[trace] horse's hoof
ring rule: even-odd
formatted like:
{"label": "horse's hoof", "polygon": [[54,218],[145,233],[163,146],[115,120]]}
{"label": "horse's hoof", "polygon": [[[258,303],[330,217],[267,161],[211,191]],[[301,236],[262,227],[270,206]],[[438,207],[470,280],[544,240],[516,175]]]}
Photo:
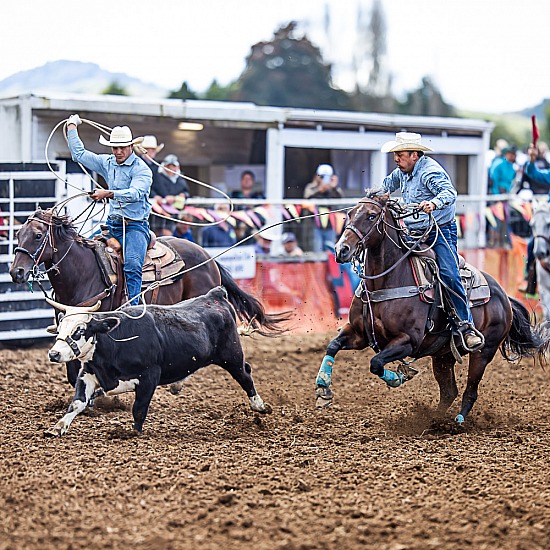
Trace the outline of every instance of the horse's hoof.
{"label": "horse's hoof", "polygon": [[458,414],[455,418],[455,422],[456,422],[460,425],[462,425],[464,423],[465,419],[463,415],[462,414]]}
{"label": "horse's hoof", "polygon": [[329,387],[323,386],[318,386],[316,389],[316,408],[319,409],[330,407],[332,403],[333,394]]}

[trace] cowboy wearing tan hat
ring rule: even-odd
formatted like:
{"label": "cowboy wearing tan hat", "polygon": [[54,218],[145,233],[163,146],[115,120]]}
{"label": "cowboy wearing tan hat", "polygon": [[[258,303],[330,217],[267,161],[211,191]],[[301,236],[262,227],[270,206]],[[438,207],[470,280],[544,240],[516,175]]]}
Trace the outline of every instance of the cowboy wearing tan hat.
{"label": "cowboy wearing tan hat", "polygon": [[148,220],[151,209],[149,198],[152,181],[152,173],[145,163],[133,152],[133,145],[142,143],[143,138],[133,138],[131,130],[128,126],[117,126],[112,129],[109,140],[100,135],[99,142],[103,145],[111,147],[112,154],[97,154],[85,149],[77,131],[77,126],[82,123],[80,117],[76,114],[70,116],[67,122],[67,131],[69,148],[73,159],[89,169],[98,172],[107,182],[107,189],[96,189],[89,195],[95,202],[110,198],[110,209],[107,221],[110,233],[122,243],[124,255],[124,269],[128,294],[134,304],[138,304],[142,281],[142,268],[150,237]]}
{"label": "cowboy wearing tan hat", "polygon": [[455,218],[457,192],[452,183],[449,175],[439,163],[423,154],[432,150],[422,142],[422,137],[419,133],[400,132],[395,135],[395,139],[384,144],[380,151],[393,153],[397,167],[384,180],[382,186],[383,190],[390,193],[399,189],[405,204],[417,203],[421,214],[417,217],[408,217],[404,219],[407,228],[414,234],[423,234],[430,226],[432,216],[437,224],[428,234],[426,244],[433,246],[441,277],[444,283],[451,289],[450,296],[459,319],[454,321],[463,335],[466,347],[471,351],[479,349],[485,344],[481,334],[475,329],[471,312],[458,269],[457,230]]}

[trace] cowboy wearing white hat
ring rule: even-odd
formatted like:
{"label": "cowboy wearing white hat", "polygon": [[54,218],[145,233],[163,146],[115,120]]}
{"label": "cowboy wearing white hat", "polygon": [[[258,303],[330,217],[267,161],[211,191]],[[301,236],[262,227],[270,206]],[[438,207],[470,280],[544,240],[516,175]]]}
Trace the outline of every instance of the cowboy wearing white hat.
{"label": "cowboy wearing white hat", "polygon": [[107,182],[107,189],[95,189],[89,196],[95,201],[110,199],[110,209],[107,221],[110,233],[123,244],[124,268],[128,293],[133,305],[139,302],[142,280],[142,268],[150,237],[148,220],[151,209],[149,198],[152,181],[152,173],[143,160],[134,153],[133,146],[142,142],[142,137],[134,138],[129,126],[117,126],[112,129],[109,140],[100,135],[99,142],[103,145],[111,147],[112,154],[97,154],[85,149],[76,128],[82,122],[77,114],[70,116],[67,122],[67,132],[69,148],[73,159],[89,169],[98,172]]}
{"label": "cowboy wearing white hat", "polygon": [[390,193],[399,189],[405,204],[417,203],[421,214],[416,217],[410,216],[404,220],[411,233],[424,233],[430,226],[432,217],[437,225],[429,233],[425,242],[433,247],[443,282],[451,289],[450,296],[459,319],[452,319],[463,334],[466,347],[471,351],[479,349],[485,344],[481,334],[475,329],[472,316],[458,269],[457,230],[455,218],[457,193],[448,174],[440,164],[433,159],[425,156],[424,152],[433,151],[422,143],[422,136],[416,133],[398,132],[395,138],[382,146],[381,151],[393,153],[397,167],[384,180],[382,186],[383,190]]}

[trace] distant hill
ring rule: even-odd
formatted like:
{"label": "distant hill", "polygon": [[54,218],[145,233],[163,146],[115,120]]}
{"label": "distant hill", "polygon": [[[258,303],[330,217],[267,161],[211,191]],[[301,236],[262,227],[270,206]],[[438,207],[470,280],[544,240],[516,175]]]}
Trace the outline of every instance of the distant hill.
{"label": "distant hill", "polygon": [[531,108],[525,109],[516,113],[522,116],[531,117],[532,114],[535,114],[538,121],[546,120],[546,111],[550,105],[550,98],[547,98],[542,102],[538,105]]}
{"label": "distant hill", "polygon": [[127,91],[128,95],[144,97],[166,97],[169,91],[154,84],[145,82],[122,73],[113,73],[100,68],[97,64],[75,61],[61,60],[53,62],[49,62],[42,66],[29,70],[20,72],[0,81],[0,95],[4,96],[15,95],[31,92],[68,92],[92,94],[102,93],[111,83],[115,82]]}

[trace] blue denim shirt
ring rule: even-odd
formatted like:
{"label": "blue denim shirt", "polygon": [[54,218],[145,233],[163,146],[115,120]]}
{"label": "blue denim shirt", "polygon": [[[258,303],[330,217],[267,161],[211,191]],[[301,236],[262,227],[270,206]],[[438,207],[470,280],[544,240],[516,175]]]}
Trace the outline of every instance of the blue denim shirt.
{"label": "blue denim shirt", "polygon": [[[436,209],[431,213],[440,226],[455,219],[457,193],[451,181],[450,177],[440,164],[430,157],[422,156],[416,163],[411,173],[406,175],[398,167],[384,179],[382,186],[384,191],[391,192],[400,189],[405,204],[420,203],[425,200],[434,202]],[[410,230],[422,230],[427,228],[429,224],[429,215],[421,211],[418,218],[408,217],[403,219]]]}
{"label": "blue denim shirt", "polygon": [[117,215],[134,220],[147,221],[152,207],[149,197],[152,181],[152,172],[145,162],[133,153],[120,166],[113,154],[96,154],[85,149],[83,144],[76,131],[73,127],[68,133],[68,141],[73,160],[80,163],[88,169],[98,172],[105,180],[109,188],[114,194],[114,198],[110,200],[110,215]]}

